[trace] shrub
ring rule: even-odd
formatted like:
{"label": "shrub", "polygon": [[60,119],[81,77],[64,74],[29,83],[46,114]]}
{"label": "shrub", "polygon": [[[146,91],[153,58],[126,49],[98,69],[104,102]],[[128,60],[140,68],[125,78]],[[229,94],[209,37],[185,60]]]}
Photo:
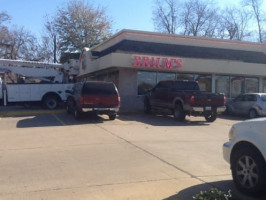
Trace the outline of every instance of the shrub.
{"label": "shrub", "polygon": [[216,188],[212,188],[208,191],[202,191],[198,194],[197,194],[194,196],[193,197],[194,200],[237,200],[235,199],[234,199],[230,190],[229,189],[228,194],[224,193],[224,192],[219,190]]}

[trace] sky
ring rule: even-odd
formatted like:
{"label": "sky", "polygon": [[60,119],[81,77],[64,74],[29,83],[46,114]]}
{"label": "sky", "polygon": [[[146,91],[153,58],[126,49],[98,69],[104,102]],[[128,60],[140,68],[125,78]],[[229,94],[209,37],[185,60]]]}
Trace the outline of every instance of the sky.
{"label": "sky", "polygon": [[[113,22],[113,34],[123,29],[128,29],[148,31],[154,31],[154,28],[152,18],[152,11],[154,7],[154,0],[84,0],[84,2],[89,2],[94,5],[98,5],[106,7],[106,14],[110,17]],[[38,37],[41,36],[44,29],[44,20],[46,15],[53,16],[59,6],[65,6],[69,0],[0,0],[0,12],[5,11],[10,15],[12,19],[9,26],[13,25],[22,26],[27,30],[31,31],[35,35]],[[217,0],[221,6],[229,5],[241,0]]]}
{"label": "sky", "polygon": [[[113,25],[112,29],[113,29],[114,34],[122,29],[130,29],[148,31],[153,31],[152,10],[154,0],[95,0],[93,1],[87,0],[95,5],[100,5],[106,8],[107,15],[112,19]],[[36,35],[42,35],[44,24],[44,20],[46,15],[52,16],[56,11],[59,6],[66,5],[69,0],[0,0],[0,12],[5,11],[12,17],[10,24],[15,24],[19,26],[24,26],[26,30],[29,30]]]}

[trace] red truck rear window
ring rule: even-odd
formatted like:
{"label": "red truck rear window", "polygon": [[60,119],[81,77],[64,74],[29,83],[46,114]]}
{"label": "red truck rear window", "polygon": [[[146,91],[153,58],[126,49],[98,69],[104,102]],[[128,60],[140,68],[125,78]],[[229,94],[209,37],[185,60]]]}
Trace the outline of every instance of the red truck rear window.
{"label": "red truck rear window", "polygon": [[82,94],[85,95],[117,95],[117,91],[115,85],[112,83],[94,82],[96,83],[91,82],[89,83],[84,84],[82,91]]}

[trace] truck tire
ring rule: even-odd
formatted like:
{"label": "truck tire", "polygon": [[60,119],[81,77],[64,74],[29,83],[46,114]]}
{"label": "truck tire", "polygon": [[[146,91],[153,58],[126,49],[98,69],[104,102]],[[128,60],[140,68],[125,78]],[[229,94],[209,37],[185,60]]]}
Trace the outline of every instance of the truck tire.
{"label": "truck tire", "polygon": [[146,113],[150,113],[151,111],[151,106],[149,100],[146,98],[145,97],[144,104],[144,112]]}
{"label": "truck tire", "polygon": [[252,147],[248,148],[244,147],[246,148],[240,148],[235,151],[231,156],[232,156],[231,163],[231,167],[233,179],[237,189],[246,194],[254,196],[259,196],[265,191],[266,179],[266,164],[262,156],[258,150]]}
{"label": "truck tire", "polygon": [[66,106],[66,110],[67,114],[71,114],[71,112],[70,105],[68,103]]}
{"label": "truck tire", "polygon": [[209,113],[204,115],[204,116],[207,122],[214,122],[216,120],[217,116],[217,112],[213,112]]}
{"label": "truck tire", "polygon": [[182,106],[180,104],[176,104],[174,109],[173,112],[174,119],[180,122],[183,122],[185,119],[186,115],[184,111]]}
{"label": "truck tire", "polygon": [[46,109],[53,110],[57,108],[59,103],[58,100],[58,98],[54,95],[50,94],[50,95],[45,96],[42,103],[43,103],[43,104]]}
{"label": "truck tire", "polygon": [[76,109],[74,111],[74,116],[75,120],[80,120],[81,116],[81,112]]}
{"label": "truck tire", "polygon": [[110,120],[115,120],[116,116],[116,113],[112,114],[110,114],[108,115]]}

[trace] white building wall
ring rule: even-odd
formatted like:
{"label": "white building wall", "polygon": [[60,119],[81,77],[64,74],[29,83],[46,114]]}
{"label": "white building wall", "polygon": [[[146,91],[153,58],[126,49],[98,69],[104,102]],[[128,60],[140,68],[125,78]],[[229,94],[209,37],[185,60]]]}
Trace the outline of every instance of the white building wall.
{"label": "white building wall", "polygon": [[121,110],[125,110],[130,111],[139,110],[143,108],[143,97],[137,95],[137,72],[136,70],[128,69],[120,69],[119,72],[119,91],[121,98]]}

